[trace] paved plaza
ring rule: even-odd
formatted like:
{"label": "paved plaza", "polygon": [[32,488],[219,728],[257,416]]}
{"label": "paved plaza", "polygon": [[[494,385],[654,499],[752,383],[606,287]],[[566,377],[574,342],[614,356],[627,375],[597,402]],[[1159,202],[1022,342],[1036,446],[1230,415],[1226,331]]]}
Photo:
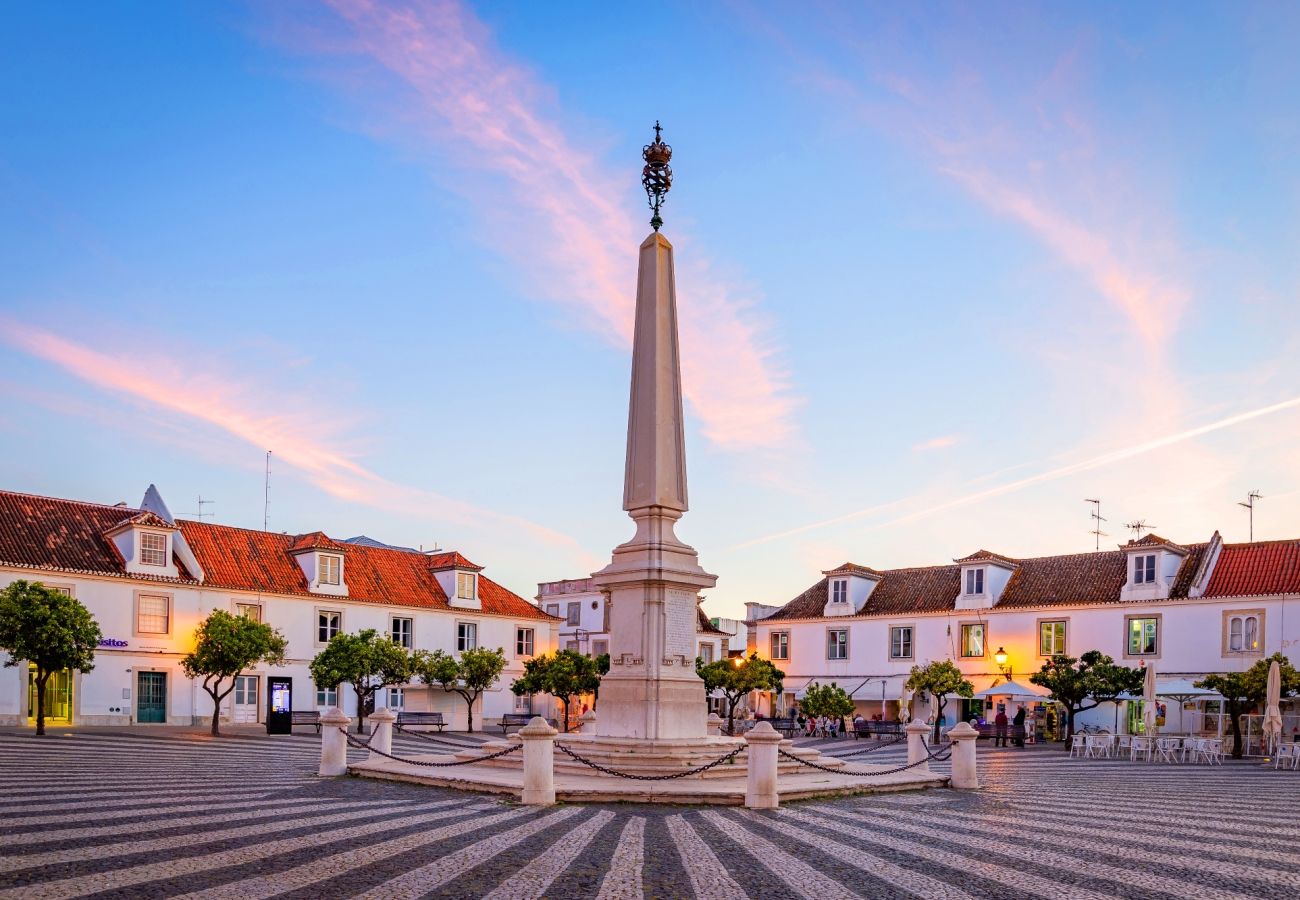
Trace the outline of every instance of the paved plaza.
{"label": "paved plaza", "polygon": [[[0,733],[0,897],[117,896],[243,898],[272,897],[593,897],[839,898],[844,897],[1166,897],[1247,898],[1300,896],[1300,774],[1244,763],[1215,768],[1072,760],[1056,749],[991,750],[981,746],[982,793],[932,791],[791,804],[772,814],[733,808],[650,807],[626,805],[526,808],[486,796],[351,778],[317,779],[318,738],[309,732],[275,739],[249,732],[219,739],[158,729],[93,733],[80,730],[39,740],[17,732]],[[900,746],[868,755],[871,762],[902,760]],[[425,752],[428,747],[399,736],[397,753]],[[851,740],[826,745],[831,754],[861,748]]]}

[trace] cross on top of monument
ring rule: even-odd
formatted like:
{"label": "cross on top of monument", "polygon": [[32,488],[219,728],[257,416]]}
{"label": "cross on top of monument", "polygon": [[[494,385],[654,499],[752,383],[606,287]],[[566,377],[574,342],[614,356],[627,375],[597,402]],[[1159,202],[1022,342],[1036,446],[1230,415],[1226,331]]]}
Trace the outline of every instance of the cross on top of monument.
{"label": "cross on top of monument", "polygon": [[643,158],[645,162],[642,181],[653,215],[650,222],[656,233],[663,223],[660,213],[660,209],[672,184],[672,172],[669,165],[672,155],[672,148],[661,140],[662,127],[657,119],[654,127],[655,137],[654,142],[643,147]]}

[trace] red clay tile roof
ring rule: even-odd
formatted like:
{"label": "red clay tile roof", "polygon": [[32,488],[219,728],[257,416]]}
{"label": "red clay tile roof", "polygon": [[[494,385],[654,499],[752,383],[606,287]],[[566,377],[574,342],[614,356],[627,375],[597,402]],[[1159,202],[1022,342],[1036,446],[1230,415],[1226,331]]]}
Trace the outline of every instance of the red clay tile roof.
{"label": "red clay tile roof", "polygon": [[297,537],[289,547],[289,553],[297,553],[312,550],[327,550],[341,552],[345,550],[346,546],[330,538],[320,531],[315,531]]}
{"label": "red clay tile roof", "polygon": [[1184,552],[1186,548],[1158,535],[1154,533],[1149,533],[1138,539],[1129,541],[1120,548],[1123,549],[1151,546],[1164,547],[1174,552]]}
{"label": "red clay tile roof", "polygon": [[[26,568],[99,575],[124,575],[124,563],[113,542],[106,534],[125,521],[141,515],[141,511],[125,507],[66,500],[0,491],[0,564]],[[161,576],[132,576],[147,580],[192,581],[187,574],[178,579]]]}
{"label": "red clay tile roof", "polygon": [[829,570],[823,571],[822,575],[858,574],[876,578],[880,577],[882,573],[874,569],[849,562],[845,562],[839,566]]}
{"label": "red clay tile roof", "polygon": [[[127,574],[112,541],[103,534],[126,517],[140,515],[140,510],[0,491],[0,565],[40,570],[113,576],[131,579],[195,583],[178,561],[181,579]],[[177,525],[205,573],[204,587],[320,598],[324,595],[309,593],[306,577],[290,552],[302,537],[182,520]],[[349,600],[434,609],[451,609],[432,571],[450,555],[475,571],[481,570],[457,553],[433,557],[406,551],[348,545],[344,576]],[[480,574],[478,582],[483,613],[526,619],[552,619],[536,606]]]}
{"label": "red clay tile roof", "polygon": [[701,608],[697,607],[698,621],[697,632],[705,634],[710,634],[730,636],[728,632],[725,632],[715,627],[709,618]]}
{"label": "red clay tile roof", "polygon": [[1300,593],[1300,540],[1283,540],[1240,544],[1224,544],[1206,589],[1205,597],[1263,596],[1286,593]]}
{"label": "red clay tile roof", "polygon": [[[134,525],[157,528],[171,529],[175,527],[173,523],[167,521],[150,511],[143,511],[123,519],[108,529],[109,533]],[[125,511],[120,507],[115,507],[120,511]]]}
{"label": "red clay tile roof", "polygon": [[426,558],[431,569],[435,571],[453,568],[481,571],[483,567],[475,565],[457,551],[447,551],[449,552],[426,554]]}
{"label": "red clay tile roof", "polygon": [[985,549],[981,549],[965,557],[953,561],[957,563],[964,563],[982,561],[990,561],[999,562],[1013,567],[1019,564],[1018,560],[995,553]]}
{"label": "red clay tile roof", "polygon": [[[1127,578],[1127,552],[1118,550],[1014,560],[1016,567],[1000,597],[997,609],[1117,603]],[[882,577],[859,616],[900,615],[954,610],[960,589],[960,565],[953,565],[881,571]],[[827,598],[827,582],[824,578],[762,621],[822,617]],[[1180,545],[1187,553],[1171,587],[1171,599],[1185,599],[1207,544]],[[986,558],[977,554],[965,559]]]}

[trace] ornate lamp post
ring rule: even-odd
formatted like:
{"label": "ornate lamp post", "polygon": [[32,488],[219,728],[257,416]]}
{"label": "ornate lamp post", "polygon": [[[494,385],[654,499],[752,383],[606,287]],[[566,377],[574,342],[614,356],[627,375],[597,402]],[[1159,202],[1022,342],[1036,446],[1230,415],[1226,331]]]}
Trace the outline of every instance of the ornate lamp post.
{"label": "ornate lamp post", "polygon": [[1011,681],[1013,677],[1012,669],[1008,664],[1008,655],[1001,645],[994,655],[994,660],[999,670],[1007,681]]}

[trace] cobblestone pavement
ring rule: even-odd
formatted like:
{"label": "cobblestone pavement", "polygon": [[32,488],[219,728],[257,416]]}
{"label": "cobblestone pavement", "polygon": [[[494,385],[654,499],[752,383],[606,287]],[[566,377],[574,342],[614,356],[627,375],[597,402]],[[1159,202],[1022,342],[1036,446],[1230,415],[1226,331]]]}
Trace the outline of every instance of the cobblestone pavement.
{"label": "cobblestone pavement", "polygon": [[[527,808],[481,795],[351,778],[316,779],[319,739],[312,733],[273,738],[246,733],[218,739],[151,729],[97,733],[77,730],[40,739],[14,732],[0,733],[0,897],[175,896],[223,898],[330,897],[652,898],[1043,897],[1300,898],[1300,774],[1245,762],[1216,768],[1070,759],[1057,749],[980,750],[983,792],[961,793],[944,790],[790,804],[779,811],[622,805]],[[860,757],[877,763],[903,760],[901,745]],[[398,737],[396,753],[428,752],[428,744]],[[865,745],[843,740],[821,745],[833,755],[860,749]],[[457,734],[447,740],[471,744],[476,739]]]}

